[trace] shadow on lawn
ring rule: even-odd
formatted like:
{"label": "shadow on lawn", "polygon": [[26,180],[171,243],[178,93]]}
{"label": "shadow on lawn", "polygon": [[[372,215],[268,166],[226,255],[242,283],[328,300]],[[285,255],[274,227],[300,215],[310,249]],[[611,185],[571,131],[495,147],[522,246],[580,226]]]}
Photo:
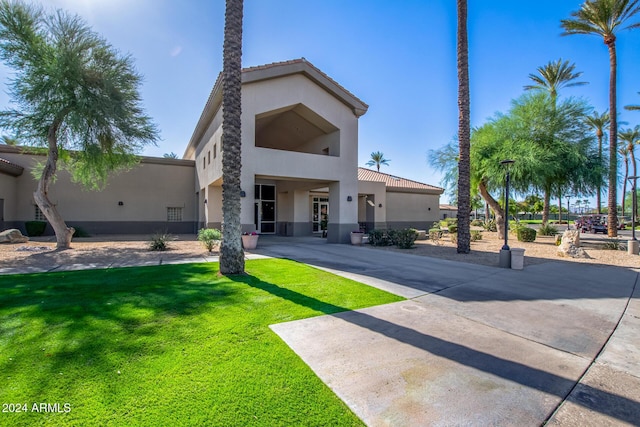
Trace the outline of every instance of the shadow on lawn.
{"label": "shadow on lawn", "polygon": [[[71,382],[73,377],[61,375],[87,368],[91,372],[90,376],[113,380],[114,372],[134,358],[158,354],[189,337],[189,325],[185,319],[213,309],[217,305],[224,307],[237,303],[237,286],[230,280],[217,278],[217,264],[210,263],[52,273],[0,277],[0,316],[4,319],[0,328],[0,352],[5,356],[0,361],[0,372],[14,372],[14,376],[29,376],[28,383],[38,385],[28,392],[34,396],[48,396],[53,389],[81,389],[85,384]],[[10,379],[3,378],[1,389],[13,387]],[[7,353],[7,343],[11,343],[11,354]]]}
{"label": "shadow on lawn", "polygon": [[[564,377],[513,361],[502,358],[433,336],[357,311],[351,311],[347,308],[325,302],[250,276],[232,276],[232,280],[263,290],[279,297],[326,314],[332,314],[345,321],[423,350],[433,354],[523,385],[559,397],[563,400],[567,399],[576,384],[575,380]],[[636,407],[640,403],[622,396],[581,383],[580,390],[581,398],[571,398],[571,402],[631,424],[638,422],[634,417]],[[598,402],[607,402],[607,405],[598,405]]]}

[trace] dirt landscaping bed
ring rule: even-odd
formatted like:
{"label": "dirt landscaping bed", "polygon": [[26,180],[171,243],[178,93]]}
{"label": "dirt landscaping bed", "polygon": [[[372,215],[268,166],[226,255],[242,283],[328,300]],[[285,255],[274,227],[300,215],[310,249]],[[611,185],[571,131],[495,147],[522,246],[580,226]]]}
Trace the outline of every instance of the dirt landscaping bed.
{"label": "dirt landscaping bed", "polygon": [[[11,267],[34,267],[45,268],[63,264],[122,264],[125,260],[128,264],[189,259],[203,260],[207,257],[219,255],[217,248],[210,255],[194,235],[176,235],[170,243],[167,251],[149,251],[150,235],[103,235],[86,238],[75,238],[71,250],[55,251],[55,240],[52,236],[32,239],[28,243],[14,244],[0,244],[0,268]],[[604,243],[611,239],[585,236],[582,241],[582,246],[590,257],[586,259],[559,258],[554,236],[538,236],[534,242],[520,242],[514,237],[509,236],[509,247],[525,249],[525,266],[560,260],[575,262],[636,268],[640,268],[640,256],[628,255],[625,250],[616,250],[604,249]],[[404,250],[393,247],[381,247],[380,250],[397,251],[416,255],[498,267],[499,251],[503,244],[495,232],[482,232],[482,240],[471,242],[471,254],[458,254],[456,248],[447,235],[443,236],[439,244],[429,241],[417,241],[414,249]],[[621,238],[622,247],[626,247],[626,241]]]}
{"label": "dirt landscaping bed", "polygon": [[72,243],[72,250],[55,251],[55,240],[53,236],[32,238],[28,243],[10,244],[0,244],[0,268],[9,267],[37,267],[44,268],[64,264],[109,264],[126,262],[133,263],[155,262],[182,259],[201,258],[218,255],[217,249],[210,255],[194,235],[177,235],[169,243],[167,251],[149,251],[150,235],[104,235],[87,238],[75,238]]}
{"label": "dirt landscaping bed", "polygon": [[[510,234],[508,243],[511,248],[525,248],[525,266],[560,260],[583,263],[640,268],[640,256],[626,254],[626,239],[619,239],[624,250],[605,249],[604,244],[612,239],[602,238],[598,239],[590,236],[584,236],[581,243],[589,257],[584,259],[558,257],[554,236],[537,236],[535,242],[520,242]],[[497,267],[499,263],[499,252],[504,243],[495,232],[482,232],[482,239],[471,243],[471,254],[458,254],[456,245],[452,243],[448,235],[444,235],[438,244],[428,240],[417,241],[413,249],[404,250],[393,247],[383,247],[379,249],[395,251],[430,257]]]}

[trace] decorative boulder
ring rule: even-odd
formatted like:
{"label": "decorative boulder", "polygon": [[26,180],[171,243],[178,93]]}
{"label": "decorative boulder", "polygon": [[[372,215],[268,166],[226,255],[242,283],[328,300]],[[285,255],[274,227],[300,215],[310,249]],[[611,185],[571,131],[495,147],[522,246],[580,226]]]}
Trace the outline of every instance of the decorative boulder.
{"label": "decorative boulder", "polygon": [[24,243],[28,242],[29,238],[25,236],[17,229],[8,229],[0,232],[0,243]]}
{"label": "decorative boulder", "polygon": [[564,257],[579,258],[589,258],[588,254],[580,247],[580,234],[579,230],[568,230],[563,233],[561,243],[557,251],[558,256]]}

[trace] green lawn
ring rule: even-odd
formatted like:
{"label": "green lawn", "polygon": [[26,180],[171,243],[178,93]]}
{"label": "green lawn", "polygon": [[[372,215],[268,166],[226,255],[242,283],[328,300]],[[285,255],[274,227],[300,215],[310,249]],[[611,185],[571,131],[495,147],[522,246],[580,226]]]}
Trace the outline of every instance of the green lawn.
{"label": "green lawn", "polygon": [[[271,324],[397,301],[403,298],[291,261],[270,259],[246,262],[247,276],[218,277],[218,263],[193,264],[25,275],[0,277],[0,403],[27,405],[28,413],[0,413],[0,425],[23,426],[47,425],[154,426],[290,426],[363,425],[360,421],[267,326]],[[32,412],[34,404],[47,403],[60,412]]]}

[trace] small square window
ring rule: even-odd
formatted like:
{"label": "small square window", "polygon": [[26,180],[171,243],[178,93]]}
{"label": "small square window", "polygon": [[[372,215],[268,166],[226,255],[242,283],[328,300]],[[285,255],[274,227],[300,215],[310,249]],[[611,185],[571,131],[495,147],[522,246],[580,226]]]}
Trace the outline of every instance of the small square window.
{"label": "small square window", "polygon": [[38,205],[34,205],[35,210],[34,219],[37,221],[46,221],[46,218],[41,210]]}
{"label": "small square window", "polygon": [[182,220],[182,207],[168,207],[167,210],[167,221],[170,222],[181,222]]}

